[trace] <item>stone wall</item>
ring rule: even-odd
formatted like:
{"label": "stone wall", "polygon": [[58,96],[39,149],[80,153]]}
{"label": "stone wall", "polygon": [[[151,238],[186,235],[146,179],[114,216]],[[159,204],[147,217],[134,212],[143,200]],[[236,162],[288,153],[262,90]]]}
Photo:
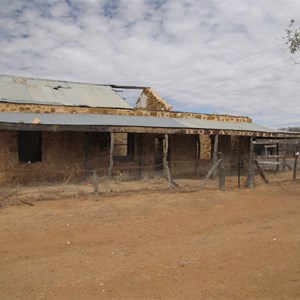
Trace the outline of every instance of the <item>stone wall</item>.
{"label": "stone wall", "polygon": [[138,108],[143,108],[149,110],[158,111],[162,110],[163,111],[170,111],[172,110],[172,106],[162,99],[157,92],[150,88],[144,88],[142,93],[138,100],[137,99],[136,106]]}
{"label": "stone wall", "polygon": [[128,152],[128,134],[126,133],[114,133],[114,151],[113,153],[114,157],[123,157],[127,156]]}
{"label": "stone wall", "polygon": [[13,170],[18,164],[18,153],[17,136],[17,132],[13,131],[0,131],[0,184],[1,184],[13,181],[13,174],[11,174],[11,170]]}
{"label": "stone wall", "polygon": [[[58,182],[62,183],[67,180],[71,182],[85,180],[92,170],[96,171],[99,176],[106,176],[110,161],[109,155],[110,147],[110,133],[42,132],[42,161],[33,163],[20,163],[18,155],[18,131],[0,131],[0,184],[37,183]],[[210,167],[212,148],[211,137],[207,135],[201,135],[200,158],[199,154],[198,135],[169,135],[169,153],[168,157],[171,174],[176,177],[187,175],[192,176],[199,174],[204,176]],[[164,170],[161,161],[156,161],[157,157],[162,159],[162,142],[165,135],[157,134],[134,134],[134,145],[133,156],[130,160],[114,161],[113,175],[117,176],[123,172],[130,174],[137,178],[141,178],[142,172],[151,173]],[[228,159],[232,161],[237,154],[237,137],[219,136],[219,150],[224,153],[228,165]],[[246,155],[249,150],[249,137],[239,137],[241,155]]]}
{"label": "stone wall", "polygon": [[[0,183],[16,183],[56,181],[62,182],[66,180],[82,180],[94,169],[99,176],[107,175],[109,165],[110,133],[42,132],[42,161],[33,163],[20,163],[18,155],[18,131],[0,131]],[[16,112],[54,114],[95,114],[118,115],[176,118],[194,118],[206,120],[229,122],[252,122],[251,118],[240,116],[214,115],[172,111],[172,107],[166,102],[153,90],[145,87],[137,103],[137,109],[95,108],[87,107],[21,104],[0,102],[0,112]],[[115,138],[113,175],[122,172],[128,172],[137,175],[143,172],[162,171],[162,149],[164,134],[134,134],[133,155],[129,157],[127,149],[128,138],[126,133],[116,133]],[[189,134],[183,135],[169,135],[170,149],[168,158],[172,176],[200,174],[205,174],[209,169],[211,162],[213,142],[213,136],[207,135],[200,135],[200,146],[198,136]],[[223,152],[228,166],[234,159],[238,142],[241,153],[247,153],[248,137],[240,138],[225,136],[219,136],[219,151]]]}
{"label": "stone wall", "polygon": [[212,150],[211,152],[212,146],[211,141],[211,137],[210,135],[206,135],[202,134],[204,135],[200,135],[200,157],[201,159],[210,160],[211,158]]}
{"label": "stone wall", "polygon": [[0,112],[16,112],[39,113],[55,113],[78,114],[96,114],[119,115],[142,116],[164,117],[177,118],[194,118],[206,120],[210,120],[228,122],[246,122],[251,123],[252,119],[248,117],[240,116],[218,115],[201,114],[197,113],[185,112],[177,112],[160,110],[156,110],[150,111],[146,109],[124,109],[102,108],[79,107],[69,106],[60,106],[44,105],[26,104],[22,104],[8,103],[0,102]]}

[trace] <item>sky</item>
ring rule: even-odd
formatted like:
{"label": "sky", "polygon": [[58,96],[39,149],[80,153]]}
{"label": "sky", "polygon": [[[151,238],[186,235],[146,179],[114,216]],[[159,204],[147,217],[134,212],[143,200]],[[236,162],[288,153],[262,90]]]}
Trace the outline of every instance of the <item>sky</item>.
{"label": "sky", "polygon": [[[292,18],[296,24],[300,24],[300,0],[119,0],[0,0],[0,74],[6,74],[91,83],[146,86],[152,87],[177,111],[241,115],[252,117],[255,123],[277,128],[292,126],[300,126],[300,53],[291,54],[282,38]],[[136,99],[132,95],[128,99],[129,103],[134,104]]]}

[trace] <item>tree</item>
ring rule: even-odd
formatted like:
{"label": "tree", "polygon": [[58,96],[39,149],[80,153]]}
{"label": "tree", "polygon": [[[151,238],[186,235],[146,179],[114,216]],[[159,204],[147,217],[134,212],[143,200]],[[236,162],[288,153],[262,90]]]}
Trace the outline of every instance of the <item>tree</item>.
{"label": "tree", "polygon": [[286,28],[286,36],[282,38],[286,41],[286,43],[291,53],[293,54],[298,51],[300,51],[300,30],[299,26],[296,25],[294,19],[292,19],[288,28],[287,30]]}
{"label": "tree", "polygon": [[280,128],[280,130],[287,131],[296,132],[300,132],[300,127],[288,127],[286,128]]}

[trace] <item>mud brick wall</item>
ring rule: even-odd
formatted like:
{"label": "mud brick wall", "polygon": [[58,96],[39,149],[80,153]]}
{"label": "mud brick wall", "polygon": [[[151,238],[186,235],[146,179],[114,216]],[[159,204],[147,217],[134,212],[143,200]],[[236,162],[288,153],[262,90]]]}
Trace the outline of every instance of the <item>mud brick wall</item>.
{"label": "mud brick wall", "polygon": [[0,102],[0,112],[17,112],[40,113],[55,113],[78,114],[96,114],[119,115],[142,116],[169,117],[176,118],[195,118],[199,119],[220,121],[229,122],[246,122],[251,123],[252,119],[248,117],[239,116],[217,115],[202,114],[196,113],[177,112],[162,110],[152,110],[152,111],[145,109],[124,109],[102,108],[77,107],[71,106],[60,106],[44,105],[26,104],[22,104],[8,103]]}
{"label": "mud brick wall", "polygon": [[[236,170],[237,168],[238,142],[241,156],[241,168],[247,169],[248,164],[249,146],[249,137],[237,136],[225,136],[219,135],[218,146],[218,152],[222,152],[224,156],[225,161],[225,165],[227,172],[232,172]],[[214,144],[214,136],[206,135],[200,135],[201,144],[200,149],[200,157],[199,170],[202,175],[204,170],[208,171],[210,166],[212,165],[212,156]]]}
{"label": "mud brick wall", "polygon": [[[41,164],[45,165],[45,169],[49,171],[44,174],[45,178],[49,180],[63,180],[64,177],[72,173],[73,178],[80,177],[85,173],[84,157],[85,153],[85,138],[84,133],[58,132],[59,133],[51,132],[43,132],[43,139],[42,160]],[[48,174],[51,174],[49,179]]]}
{"label": "mud brick wall", "polygon": [[57,182],[62,182],[70,177],[70,182],[84,179],[88,168],[98,170],[104,174],[107,170],[109,161],[109,150],[102,149],[97,142],[91,149],[89,157],[87,154],[87,146],[85,133],[60,132],[42,132],[42,161],[31,163],[27,163],[19,162],[18,151],[18,133],[15,131],[0,131],[0,184],[34,183]]}
{"label": "mud brick wall", "polygon": [[[169,153],[168,157],[170,169],[173,176],[186,175],[191,174],[195,175],[197,170],[197,141],[198,137],[195,135],[169,135]],[[144,166],[144,172],[162,171],[163,169],[162,161],[163,153],[163,148],[155,146],[155,143],[158,139],[162,141],[164,139],[164,135],[156,134],[135,134],[135,144],[134,165],[137,166],[141,173],[142,170],[142,159]],[[130,167],[132,168],[133,164],[131,163]],[[145,158],[141,158],[143,154]],[[123,163],[123,167],[127,165]],[[121,167],[119,163],[118,167]]]}
{"label": "mud brick wall", "polygon": [[[157,170],[155,164],[155,139],[163,135],[149,134],[142,134],[138,133],[134,135],[134,153],[132,159],[126,160],[120,160],[114,159],[113,174],[116,178],[124,179],[129,178],[142,178],[142,171],[144,170],[145,173],[153,174],[153,172]],[[162,166],[159,168],[162,169]]]}
{"label": "mud brick wall", "polygon": [[249,159],[250,143],[250,139],[249,137],[237,136],[231,136],[231,145],[230,162],[232,165],[232,170],[236,170],[237,168],[237,164],[238,152],[240,153],[240,157],[241,169],[247,170],[248,166]]}
{"label": "mud brick wall", "polygon": [[[155,160],[155,150],[156,152],[155,143],[155,139],[162,139],[164,135],[156,134],[134,134],[134,153],[132,161],[115,161],[114,163],[113,174],[117,174],[121,172],[125,172],[129,173],[133,176],[140,177],[141,179],[143,169],[145,173],[153,175],[156,171],[163,170],[163,165],[156,165],[157,163]],[[162,155],[162,148],[161,150],[161,157]]]}
{"label": "mud brick wall", "polygon": [[107,172],[109,164],[110,134],[108,133],[86,132],[88,133],[83,133],[85,141],[84,142],[84,156],[81,158],[84,162],[85,167],[86,175],[90,175],[90,171],[96,171],[98,175],[103,175]]}
{"label": "mud brick wall", "polygon": [[198,142],[197,144],[198,136],[196,135],[169,135],[169,165],[172,176],[196,175],[197,167],[197,150]]}
{"label": "mud brick wall", "polygon": [[[99,176],[106,176],[109,165],[110,133],[84,133],[62,132],[42,132],[42,161],[33,163],[25,163],[19,162],[18,151],[18,131],[0,131],[0,184],[61,182],[70,177],[70,181],[82,181],[89,175],[91,170],[95,170]],[[212,137],[208,135],[201,135],[200,161],[198,157],[198,146],[197,142],[198,136],[194,135],[169,135],[169,154],[168,158],[172,176],[178,177],[185,175],[205,175],[211,165]],[[114,161],[113,175],[122,172],[136,174],[136,178],[142,173],[142,165],[145,172],[162,171],[162,165],[163,149],[154,145],[157,140],[162,141],[165,135],[153,134],[134,134],[134,154],[132,160]],[[249,150],[249,137],[219,136],[219,151],[224,153],[226,164],[231,164],[237,154],[237,144],[239,140],[241,157],[247,157]],[[247,168],[247,160],[243,160],[243,165]],[[155,160],[157,156],[161,158],[160,162]]]}
{"label": "mud brick wall", "polygon": [[42,135],[42,161],[30,163],[19,162],[18,151],[18,133],[15,131],[0,132],[1,149],[0,152],[0,182],[4,184],[31,183],[41,183],[55,181],[60,181],[72,174],[72,180],[84,174],[83,145],[83,134],[65,133],[50,133],[44,132]]}
{"label": "mud brick wall", "polygon": [[169,160],[172,161],[177,161],[196,160],[197,158],[197,140],[198,136],[196,135],[181,135],[175,134],[173,135],[169,135]]}
{"label": "mud brick wall", "polygon": [[[228,170],[230,169],[231,155],[231,136],[225,136],[219,135],[218,140],[218,152],[222,152],[224,157],[224,162],[226,170]],[[213,143],[212,146],[213,148]]]}

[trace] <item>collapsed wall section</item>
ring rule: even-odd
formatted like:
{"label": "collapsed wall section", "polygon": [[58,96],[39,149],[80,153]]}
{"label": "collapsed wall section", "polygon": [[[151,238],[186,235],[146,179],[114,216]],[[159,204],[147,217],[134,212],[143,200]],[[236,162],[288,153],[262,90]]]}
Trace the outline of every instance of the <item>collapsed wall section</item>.
{"label": "collapsed wall section", "polygon": [[162,98],[160,96],[157,92],[150,88],[144,88],[139,98],[136,103],[136,107],[148,110],[159,111],[170,111],[172,110],[172,106],[170,105]]}

